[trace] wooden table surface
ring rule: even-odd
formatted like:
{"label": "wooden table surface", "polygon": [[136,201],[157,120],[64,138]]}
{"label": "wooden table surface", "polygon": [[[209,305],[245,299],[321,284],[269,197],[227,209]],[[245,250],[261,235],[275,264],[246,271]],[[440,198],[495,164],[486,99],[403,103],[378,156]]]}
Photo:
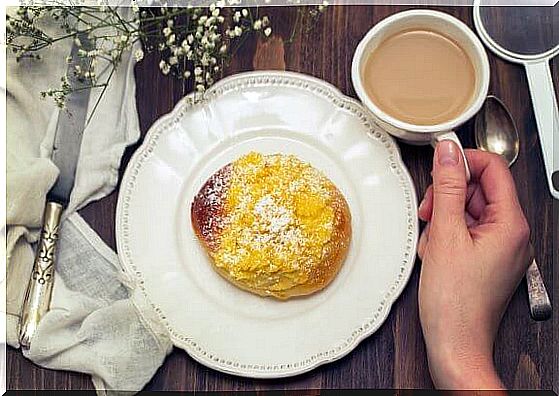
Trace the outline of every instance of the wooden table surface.
{"label": "wooden table surface", "polygon": [[[521,152],[512,170],[523,207],[530,223],[536,255],[554,306],[553,319],[542,323],[533,321],[529,316],[525,282],[517,290],[503,319],[495,347],[496,366],[506,386],[517,389],[552,389],[559,392],[559,291],[558,261],[559,253],[559,205],[552,200],[547,188],[542,157],[525,73],[522,67],[506,63],[489,53],[491,72],[490,92],[500,97],[509,108],[518,126],[521,140]],[[417,297],[420,263],[418,259],[408,285],[394,306],[387,320],[377,332],[364,341],[351,353],[340,360],[294,378],[275,380],[252,380],[223,374],[200,365],[181,350],[175,348],[145,390],[238,390],[336,388],[427,388],[433,387],[429,374],[419,318]],[[291,44],[283,44],[290,34],[297,12],[293,7],[272,8],[261,11],[271,16],[274,28],[273,39],[267,42],[254,38],[235,56],[227,74],[256,69],[285,69],[309,74],[332,83],[347,95],[355,97],[350,75],[352,55],[359,41],[375,23],[396,12],[414,7],[398,6],[329,6],[312,31],[299,34]],[[150,55],[136,66],[137,100],[142,137],[155,120],[172,109],[187,91],[188,87],[159,73],[157,56]],[[21,352],[8,348],[7,381],[8,389],[92,389],[88,375],[42,369],[23,358]],[[118,188],[113,194],[82,209],[81,214],[111,247],[115,248],[115,212]],[[431,179],[432,148],[400,145],[402,155],[415,183],[417,193],[420,198]],[[430,7],[452,14],[473,27],[471,7]],[[469,122],[458,130],[466,147],[474,147],[473,124]],[[551,68],[555,83],[559,82],[559,62],[555,61]],[[123,161],[122,170],[140,142],[127,150]],[[497,19],[498,24],[507,23]]]}

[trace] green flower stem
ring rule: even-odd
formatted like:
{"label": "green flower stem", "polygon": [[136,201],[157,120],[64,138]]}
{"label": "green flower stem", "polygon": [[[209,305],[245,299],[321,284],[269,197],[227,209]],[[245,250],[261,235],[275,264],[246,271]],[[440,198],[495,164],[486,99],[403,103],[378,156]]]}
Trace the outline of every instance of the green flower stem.
{"label": "green flower stem", "polygon": [[128,28],[120,16],[117,10],[110,7],[108,7],[110,11],[111,10],[118,20],[123,27],[126,32],[129,32],[129,30]]}
{"label": "green flower stem", "polygon": [[297,11],[295,23],[291,33],[289,39],[284,42],[287,44],[291,44],[294,42],[295,36],[298,30],[298,26],[299,27],[302,14],[301,8],[297,7]]}
{"label": "green flower stem", "polygon": [[96,110],[103,96],[116,69],[116,65],[113,65],[113,66],[109,75],[106,81],[103,85],[102,83],[103,88],[85,124],[86,127],[95,113]]}
{"label": "green flower stem", "polygon": [[98,84],[90,85],[84,87],[76,88],[72,89],[72,92],[77,92],[88,89],[96,88],[100,88],[104,87],[108,85],[108,82],[102,84]]}

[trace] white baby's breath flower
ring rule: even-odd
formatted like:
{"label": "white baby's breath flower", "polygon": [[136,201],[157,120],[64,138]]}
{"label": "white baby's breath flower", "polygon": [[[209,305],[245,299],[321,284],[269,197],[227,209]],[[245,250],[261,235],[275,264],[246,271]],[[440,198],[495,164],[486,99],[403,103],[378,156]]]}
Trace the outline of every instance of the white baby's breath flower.
{"label": "white baby's breath flower", "polygon": [[143,59],[144,55],[142,49],[137,49],[134,53],[134,57],[137,63]]}
{"label": "white baby's breath flower", "polygon": [[168,21],[167,19],[167,23],[166,21],[168,27],[171,28],[172,28],[174,24],[174,20],[173,19],[169,19]]}
{"label": "white baby's breath flower", "polygon": [[175,56],[173,56],[169,58],[168,61],[170,65],[176,65],[178,62],[178,58]]}
{"label": "white baby's breath flower", "polygon": [[175,42],[175,38],[176,38],[175,34],[172,34],[168,37],[167,42],[169,44],[171,44]]}
{"label": "white baby's breath flower", "polygon": [[243,32],[242,28],[239,26],[235,26],[234,31],[235,36],[241,36]]}
{"label": "white baby's breath flower", "polygon": [[194,40],[194,36],[191,34],[190,33],[187,37],[187,40],[189,44],[192,44]]}
{"label": "white baby's breath flower", "polygon": [[70,83],[68,78],[65,74],[61,79],[62,84],[62,88],[65,89],[71,89]]}
{"label": "white baby's breath flower", "polygon": [[163,29],[163,32],[162,30],[164,36],[167,37],[172,33],[172,29],[169,27],[167,27]]}
{"label": "white baby's breath flower", "polygon": [[247,17],[248,15],[248,11],[245,7],[243,10],[242,8],[242,15],[243,17]]}
{"label": "white baby's breath flower", "polygon": [[188,70],[186,70],[183,74],[184,78],[188,79],[191,75],[191,72]]}
{"label": "white baby's breath flower", "polygon": [[219,52],[223,54],[226,53],[227,50],[227,46],[228,45],[224,44],[220,47]]}
{"label": "white baby's breath flower", "polygon": [[232,18],[234,22],[239,22],[241,18],[241,13],[240,11],[236,11],[233,16]]}
{"label": "white baby's breath flower", "polygon": [[140,9],[136,1],[133,1],[132,4],[132,9],[134,13],[138,13],[140,10]]}
{"label": "white baby's breath flower", "polygon": [[199,92],[204,92],[205,90],[205,86],[203,84],[199,84],[196,86],[196,90]]}
{"label": "white baby's breath flower", "polygon": [[262,26],[262,22],[259,18],[258,20],[254,21],[253,28],[256,30],[260,30]]}
{"label": "white baby's breath flower", "polygon": [[170,72],[170,66],[163,60],[161,60],[159,64],[159,67],[163,74],[166,75]]}
{"label": "white baby's breath flower", "polygon": [[203,72],[201,67],[196,67],[195,66],[194,71],[195,76],[198,76],[202,74],[202,72]]}
{"label": "white baby's breath flower", "polygon": [[262,20],[262,24],[265,28],[266,27],[270,25],[270,21],[268,16],[263,16],[261,20]]}
{"label": "white baby's breath flower", "polygon": [[271,35],[272,31],[273,30],[269,27],[268,27],[264,30],[264,34],[267,38],[268,37]]}

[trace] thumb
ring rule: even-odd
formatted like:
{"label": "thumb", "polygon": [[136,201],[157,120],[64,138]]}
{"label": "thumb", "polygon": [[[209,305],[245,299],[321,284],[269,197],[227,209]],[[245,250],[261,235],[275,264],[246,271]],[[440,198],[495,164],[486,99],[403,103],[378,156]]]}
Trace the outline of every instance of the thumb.
{"label": "thumb", "polygon": [[431,228],[433,235],[437,235],[461,232],[467,229],[465,217],[465,210],[467,190],[467,185],[464,161],[463,157],[457,144],[449,140],[444,140],[436,145],[433,166],[433,211]]}

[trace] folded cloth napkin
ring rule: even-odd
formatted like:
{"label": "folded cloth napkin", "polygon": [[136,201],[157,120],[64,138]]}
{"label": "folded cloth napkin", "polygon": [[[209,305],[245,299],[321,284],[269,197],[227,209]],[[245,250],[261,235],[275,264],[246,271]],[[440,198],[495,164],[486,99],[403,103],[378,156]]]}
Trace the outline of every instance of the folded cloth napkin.
{"label": "folded cloth napkin", "polygon": [[[62,223],[51,308],[40,323],[30,349],[23,352],[27,358],[44,367],[89,373],[99,394],[116,390],[139,391],[153,375],[173,346],[165,331],[157,321],[130,280],[126,277],[116,254],[108,248],[75,211],[92,201],[103,197],[113,190],[118,180],[118,170],[124,149],[139,139],[138,117],[135,104],[134,59],[130,51],[125,55],[84,132],[74,188]],[[53,44],[42,60],[23,59],[18,64],[10,53],[7,57],[7,187],[6,236],[7,260],[6,285],[7,343],[18,349],[19,316],[32,266],[47,192],[56,180],[59,171],[50,159],[59,110],[50,99],[40,99],[39,92],[60,85],[59,79],[67,70],[66,58],[72,45],[64,40]],[[92,89],[88,112],[88,117],[101,92]],[[44,26],[48,32],[55,26]],[[132,10],[120,9],[123,14]],[[10,7],[8,15],[16,10]],[[138,43],[132,52],[140,48]]]}

